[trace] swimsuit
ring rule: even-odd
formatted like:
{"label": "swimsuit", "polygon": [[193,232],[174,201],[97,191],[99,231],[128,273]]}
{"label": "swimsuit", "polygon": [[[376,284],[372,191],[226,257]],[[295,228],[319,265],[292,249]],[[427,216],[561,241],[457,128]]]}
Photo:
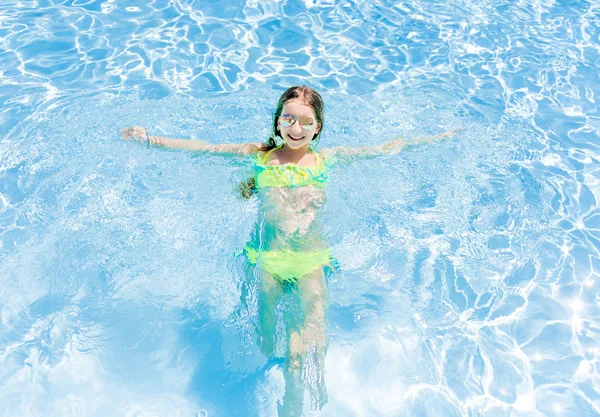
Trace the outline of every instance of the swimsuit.
{"label": "swimsuit", "polygon": [[266,271],[279,281],[294,282],[306,275],[318,269],[332,264],[331,254],[329,248],[319,251],[310,252],[306,251],[283,250],[259,251],[248,246],[243,249],[250,264],[259,265],[262,269]]}
{"label": "swimsuit", "polygon": [[[251,264],[259,266],[280,282],[295,282],[300,278],[320,268],[332,265],[332,259],[329,248],[311,251],[287,249],[279,250],[262,250],[258,244],[248,243],[244,249],[245,256]],[[278,147],[267,152],[262,156],[258,155],[255,159],[255,170],[254,179],[257,190],[268,188],[295,188],[313,185],[318,188],[325,188],[328,177],[326,163],[318,153],[314,153],[316,161],[316,166],[299,166],[294,164],[274,165],[269,165],[268,161],[271,153],[282,148]]]}
{"label": "swimsuit", "polygon": [[316,161],[316,166],[299,166],[294,164],[274,165],[268,165],[269,156],[275,151],[281,149],[280,147],[267,151],[263,157],[257,156],[255,163],[255,183],[257,188],[276,187],[278,188],[289,187],[293,188],[311,185],[321,188],[325,187],[328,177],[328,173],[324,162],[320,154],[314,153]]}

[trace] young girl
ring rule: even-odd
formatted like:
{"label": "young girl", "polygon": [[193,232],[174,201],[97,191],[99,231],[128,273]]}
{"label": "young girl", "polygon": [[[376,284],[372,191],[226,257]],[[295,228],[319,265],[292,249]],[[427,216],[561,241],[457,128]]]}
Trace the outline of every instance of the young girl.
{"label": "young girl", "polygon": [[336,159],[351,157],[367,157],[396,154],[411,144],[433,142],[452,135],[452,130],[437,136],[418,139],[409,142],[399,139],[381,145],[362,148],[330,147],[317,152],[313,148],[324,128],[323,101],[317,91],[305,86],[296,86],[287,89],[279,99],[273,121],[273,132],[266,143],[228,144],[212,144],[197,140],[180,140],[148,135],[144,129],[139,127],[126,128],[121,131],[123,139],[141,140],[159,146],[243,157],[253,156],[255,170],[253,178],[241,187],[242,194],[247,197],[256,194],[260,202],[260,217],[254,228],[251,241],[245,246],[244,253],[255,274],[260,274],[260,284],[258,301],[261,349],[268,358],[275,353],[277,319],[274,308],[285,289],[297,291],[301,306],[301,314],[286,315],[287,356],[284,371],[286,386],[284,397],[279,409],[279,415],[301,414],[304,386],[308,385],[314,407],[321,408],[327,401],[323,368],[326,346],[326,329],[325,325],[326,299],[325,270],[331,263],[331,254],[317,213],[324,202],[329,165]]}

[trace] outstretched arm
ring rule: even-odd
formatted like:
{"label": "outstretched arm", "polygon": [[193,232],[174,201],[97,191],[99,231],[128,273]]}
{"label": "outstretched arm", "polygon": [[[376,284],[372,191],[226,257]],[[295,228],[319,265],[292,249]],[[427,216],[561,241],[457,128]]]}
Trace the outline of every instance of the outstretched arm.
{"label": "outstretched arm", "polygon": [[355,148],[343,147],[337,147],[325,148],[320,151],[325,155],[323,156],[329,157],[333,156],[342,158],[347,157],[373,157],[396,154],[410,146],[426,143],[437,143],[445,138],[453,136],[457,132],[461,131],[463,129],[452,129],[441,134],[427,137],[415,138],[407,141],[403,138],[399,138],[389,142],[376,146]]}
{"label": "outstretched arm", "polygon": [[261,143],[229,144],[212,144],[199,140],[173,139],[157,136],[152,136],[148,135],[146,130],[141,127],[136,126],[128,128],[122,129],[121,134],[123,140],[134,140],[147,143],[150,145],[156,145],[168,148],[179,149],[236,156],[245,156],[260,151],[261,147]]}

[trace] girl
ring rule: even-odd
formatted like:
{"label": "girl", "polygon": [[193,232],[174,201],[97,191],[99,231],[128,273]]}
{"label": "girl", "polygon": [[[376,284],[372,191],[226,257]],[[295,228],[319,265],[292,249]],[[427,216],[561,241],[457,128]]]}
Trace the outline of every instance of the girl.
{"label": "girl", "polygon": [[[268,357],[273,356],[276,344],[276,324],[275,305],[286,288],[298,292],[301,308],[300,314],[286,316],[287,356],[284,371],[286,386],[284,397],[279,409],[279,415],[301,414],[304,385],[308,383],[314,408],[321,408],[327,401],[323,369],[326,345],[325,310],[326,288],[324,274],[331,261],[330,249],[323,235],[318,213],[324,202],[329,166],[334,159],[353,157],[367,157],[396,154],[411,144],[433,142],[452,135],[453,131],[409,142],[399,139],[381,145],[362,148],[330,147],[317,152],[313,148],[324,127],[323,100],[315,90],[305,86],[297,86],[287,89],[279,99],[273,121],[273,132],[266,143],[228,144],[215,145],[197,140],[180,140],[148,135],[144,129],[139,127],[126,128],[121,131],[123,139],[134,139],[165,147],[223,154],[242,157],[253,156],[255,168],[254,176],[240,188],[246,198],[257,193],[260,203],[260,217],[255,226],[250,243],[245,246],[244,253],[255,274],[261,276],[258,300],[261,350]],[[312,373],[309,381],[304,381],[302,377]]]}

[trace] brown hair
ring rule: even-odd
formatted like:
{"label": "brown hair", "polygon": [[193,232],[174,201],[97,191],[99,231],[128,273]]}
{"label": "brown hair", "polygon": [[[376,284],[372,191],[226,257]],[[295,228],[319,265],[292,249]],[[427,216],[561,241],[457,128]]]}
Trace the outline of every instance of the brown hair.
{"label": "brown hair", "polygon": [[[298,99],[308,106],[312,107],[320,127],[319,132],[313,136],[312,142],[318,141],[324,125],[324,103],[322,98],[318,92],[307,86],[294,86],[287,89],[280,97],[277,104],[276,110],[273,116],[272,132],[266,143],[262,144],[261,151],[266,152],[278,147],[277,138],[282,139],[281,135],[278,128],[278,120],[282,112],[284,106],[288,101]],[[256,191],[256,186],[254,176],[248,180],[241,183],[238,188],[242,196],[246,199],[252,198]]]}

